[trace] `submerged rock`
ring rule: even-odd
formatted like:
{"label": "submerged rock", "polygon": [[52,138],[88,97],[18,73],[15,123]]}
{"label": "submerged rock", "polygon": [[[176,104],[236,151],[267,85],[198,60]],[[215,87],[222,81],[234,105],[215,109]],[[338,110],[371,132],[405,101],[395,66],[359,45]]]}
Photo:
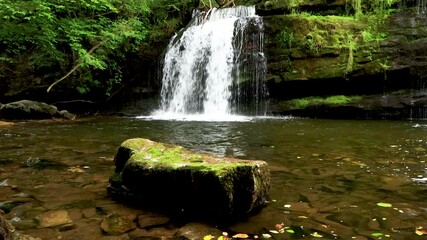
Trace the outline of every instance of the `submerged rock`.
{"label": "submerged rock", "polygon": [[65,110],[59,111],[56,106],[51,105],[41,102],[34,101],[28,100],[23,100],[4,104],[0,104],[0,119],[16,120],[25,119],[48,119],[56,117],[57,118],[63,118],[73,120],[76,116],[70,113]]}
{"label": "submerged rock", "polygon": [[270,176],[267,163],[263,161],[252,161],[227,158],[217,158],[210,155],[194,153],[181,147],[163,144],[140,138],[126,140],[121,144],[115,157],[116,173],[110,178],[109,195],[124,200],[133,200],[139,205],[146,207],[179,213],[180,215],[198,217],[213,220],[219,220],[223,222],[232,219],[246,216],[264,205],[268,199],[268,193],[270,186]]}
{"label": "submerged rock", "polygon": [[126,217],[115,214],[111,215],[110,215],[103,219],[102,224],[101,222],[101,227],[103,231],[111,235],[120,235],[136,228],[136,224],[133,221]]}
{"label": "submerged rock", "polygon": [[54,227],[62,225],[71,223],[73,222],[70,217],[67,211],[65,210],[56,210],[52,211],[49,211],[41,214],[36,218],[39,222],[39,227],[42,228]]}

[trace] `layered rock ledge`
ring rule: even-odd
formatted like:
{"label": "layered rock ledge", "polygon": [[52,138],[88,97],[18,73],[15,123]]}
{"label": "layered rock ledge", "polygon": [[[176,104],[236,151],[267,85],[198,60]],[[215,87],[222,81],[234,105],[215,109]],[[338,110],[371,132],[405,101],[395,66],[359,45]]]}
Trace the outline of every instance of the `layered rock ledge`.
{"label": "layered rock ledge", "polygon": [[108,187],[109,195],[119,200],[129,201],[140,206],[179,214],[184,216],[201,218],[215,221],[219,220],[224,221],[244,217],[263,207],[267,203],[270,184],[270,175],[267,163],[263,161],[253,161],[228,158],[218,158],[210,155],[194,153],[179,146],[168,145],[141,138],[135,138],[124,141],[119,148],[114,160],[116,168]]}

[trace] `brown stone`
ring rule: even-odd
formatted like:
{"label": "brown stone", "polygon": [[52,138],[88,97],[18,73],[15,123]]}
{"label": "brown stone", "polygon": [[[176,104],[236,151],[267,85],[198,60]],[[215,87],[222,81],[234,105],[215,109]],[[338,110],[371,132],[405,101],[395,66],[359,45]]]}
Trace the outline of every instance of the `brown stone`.
{"label": "brown stone", "polygon": [[134,222],[123,216],[117,215],[118,214],[114,214],[108,216],[104,218],[101,224],[101,226],[102,230],[108,234],[113,235],[120,235],[136,228],[136,224]]}
{"label": "brown stone", "polygon": [[170,220],[170,218],[169,217],[157,214],[147,214],[143,215],[139,215],[138,218],[138,225],[140,228],[144,228],[161,225],[167,224]]}
{"label": "brown stone", "polygon": [[39,222],[39,228],[45,228],[59,226],[65,224],[71,223],[73,222],[70,217],[67,211],[65,210],[52,210],[54,211],[50,211],[43,213],[36,217],[36,218]]}
{"label": "brown stone", "polygon": [[96,215],[96,209],[94,208],[90,208],[88,209],[84,209],[82,212],[84,217],[86,218],[90,218]]}

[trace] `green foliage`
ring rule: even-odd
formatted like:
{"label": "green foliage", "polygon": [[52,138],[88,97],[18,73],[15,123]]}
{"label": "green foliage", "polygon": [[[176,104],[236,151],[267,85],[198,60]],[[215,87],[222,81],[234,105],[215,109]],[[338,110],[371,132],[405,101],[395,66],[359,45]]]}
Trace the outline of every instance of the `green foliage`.
{"label": "green foliage", "polygon": [[42,77],[53,83],[55,79],[51,77],[64,75],[71,70],[74,66],[78,66],[77,70],[70,76],[74,82],[78,93],[87,93],[94,87],[105,89],[107,94],[121,81],[122,73],[120,63],[124,59],[125,53],[137,50],[139,45],[147,38],[147,21],[146,16],[151,13],[149,6],[154,0],[39,0],[1,0],[0,7],[0,18],[3,22],[0,26],[0,53],[3,59],[13,61],[21,55],[27,55],[28,66],[36,71],[43,72],[39,69],[45,69],[58,72],[58,74],[46,74]]}
{"label": "green foliage", "polygon": [[398,0],[363,0],[365,1],[359,0],[352,0],[351,3],[351,7],[353,10],[355,18],[360,18],[366,16],[364,15],[370,16],[374,16],[378,18],[384,18],[388,17],[393,10],[392,7]]}
{"label": "green foliage", "polygon": [[284,48],[292,49],[292,41],[294,41],[294,33],[288,28],[284,28],[281,32],[278,37],[279,37],[278,41],[281,43],[281,47]]}
{"label": "green foliage", "polygon": [[294,13],[298,11],[299,6],[305,1],[303,0],[267,0],[269,1],[265,1],[264,3],[266,7],[269,7],[273,5],[282,7],[288,9],[289,11]]}

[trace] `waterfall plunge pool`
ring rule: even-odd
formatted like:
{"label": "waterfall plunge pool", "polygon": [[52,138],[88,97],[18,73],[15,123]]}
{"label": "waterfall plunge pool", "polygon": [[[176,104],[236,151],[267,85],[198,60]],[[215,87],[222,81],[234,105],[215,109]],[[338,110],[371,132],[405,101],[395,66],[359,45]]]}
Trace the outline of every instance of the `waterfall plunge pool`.
{"label": "waterfall plunge pool", "polygon": [[[104,235],[100,227],[102,219],[113,212],[125,215],[133,215],[137,210],[112,201],[106,194],[108,179],[114,168],[113,158],[117,148],[123,140],[134,137],[141,137],[172,144],[178,144],[198,152],[248,159],[260,159],[269,162],[272,178],[271,203],[259,213],[232,226],[218,227],[222,231],[246,233],[253,235],[271,234],[275,239],[312,239],[317,234],[326,239],[377,239],[380,233],[383,238],[398,239],[416,239],[421,237],[416,234],[417,227],[427,228],[427,186],[424,180],[427,175],[427,124],[422,121],[351,121],[296,119],[254,119],[238,122],[173,121],[107,117],[64,122],[40,121],[18,122],[13,125],[0,127],[0,207],[14,199],[21,198],[7,216],[22,232],[46,239],[101,239]],[[75,227],[70,229],[53,228],[38,228],[34,217],[46,210],[66,209],[72,217]],[[154,227],[149,231],[165,234],[180,228],[184,223],[176,223],[172,221],[169,225]],[[274,233],[276,223],[288,228],[294,232]],[[389,203],[392,207],[382,207],[380,203]]]}

